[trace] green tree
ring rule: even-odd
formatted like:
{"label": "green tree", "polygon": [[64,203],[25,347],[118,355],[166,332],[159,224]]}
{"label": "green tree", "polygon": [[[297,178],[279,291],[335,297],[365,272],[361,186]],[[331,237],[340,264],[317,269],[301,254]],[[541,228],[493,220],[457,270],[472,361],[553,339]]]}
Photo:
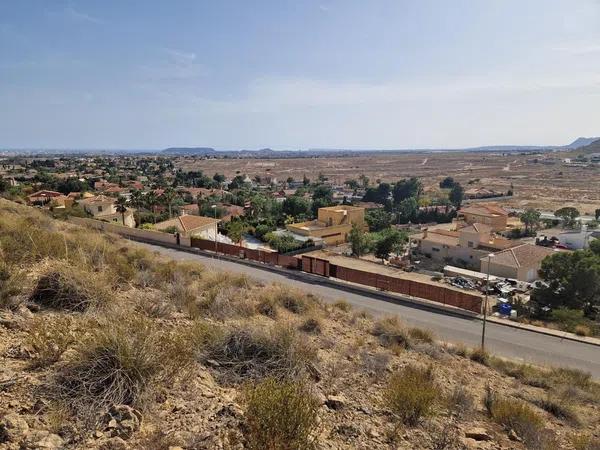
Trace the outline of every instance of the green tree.
{"label": "green tree", "polygon": [[168,188],[163,192],[161,200],[168,209],[169,218],[172,218],[172,209],[175,202],[178,197],[178,196],[175,190],[171,188]]}
{"label": "green tree", "polygon": [[401,201],[396,208],[397,217],[398,223],[407,223],[410,221],[414,221],[417,215],[419,209],[417,199],[414,197],[410,197]]}
{"label": "green tree", "polygon": [[125,214],[127,211],[127,201],[125,197],[121,196],[119,196],[115,202],[116,210],[117,212],[121,214],[122,218],[122,223],[125,227]]}
{"label": "green tree", "polygon": [[357,180],[353,179],[348,179],[350,180],[347,180],[343,183],[350,189],[354,190],[358,189],[360,185],[359,184]]}
{"label": "green tree", "polygon": [[155,192],[151,191],[145,194],[145,200],[146,208],[151,211],[153,223],[156,223],[156,215],[155,208],[158,203],[158,198]]}
{"label": "green tree", "polygon": [[233,242],[237,244],[241,242],[244,234],[248,231],[248,225],[244,221],[240,220],[232,220],[227,227],[227,235]]}
{"label": "green tree", "polygon": [[224,174],[215,173],[213,176],[213,180],[218,183],[223,183],[226,179],[226,178]]}
{"label": "green tree", "polygon": [[458,183],[455,183],[450,192],[449,193],[449,199],[452,204],[458,209],[461,205],[464,198],[464,190],[462,186]]}
{"label": "green tree", "polygon": [[417,177],[413,177],[409,179],[404,179],[399,181],[394,185],[393,194],[394,203],[399,204],[403,200],[412,197],[418,198],[422,194],[423,188],[421,181]]}
{"label": "green tree", "polygon": [[394,252],[399,256],[403,251],[407,240],[407,234],[395,229],[388,229],[387,231],[381,232],[375,242],[374,250],[375,256],[384,260],[388,258],[390,253]]}
{"label": "green tree", "polygon": [[369,226],[369,230],[373,232],[381,231],[390,227],[392,220],[392,215],[386,211],[382,208],[367,211],[365,218],[366,221]]}
{"label": "green tree", "polygon": [[353,255],[360,257],[368,253],[370,250],[372,243],[371,238],[369,234],[365,233],[361,226],[357,224],[353,224],[350,232],[348,235],[348,240],[351,246],[352,251]]}
{"label": "green tree", "polygon": [[580,216],[580,212],[576,208],[572,207],[564,207],[555,211],[554,215],[559,218],[562,219],[564,227],[569,228],[573,227],[576,223],[576,219]]}
{"label": "green tree", "polygon": [[532,291],[532,300],[538,303],[545,304],[558,308],[582,309],[587,314],[591,314],[594,306],[600,306],[600,257],[598,253],[597,243],[592,250],[580,250],[572,252],[559,252],[547,257],[543,260],[539,274],[546,283],[541,283]]}
{"label": "green tree", "polygon": [[370,180],[369,179],[365,174],[361,174],[359,177],[359,181],[361,182],[362,187],[366,189],[369,185]]}
{"label": "green tree", "polygon": [[294,195],[287,198],[283,201],[282,207],[283,213],[291,216],[299,220],[304,220],[308,218],[311,214],[311,202],[309,199],[299,196]]}
{"label": "green tree", "polygon": [[455,184],[455,182],[453,178],[449,176],[445,178],[439,183],[440,188],[444,188],[451,189]]}
{"label": "green tree", "polygon": [[525,231],[527,235],[536,230],[540,220],[541,214],[540,212],[532,208],[525,210],[522,214],[521,212],[520,218],[521,222],[525,225]]}

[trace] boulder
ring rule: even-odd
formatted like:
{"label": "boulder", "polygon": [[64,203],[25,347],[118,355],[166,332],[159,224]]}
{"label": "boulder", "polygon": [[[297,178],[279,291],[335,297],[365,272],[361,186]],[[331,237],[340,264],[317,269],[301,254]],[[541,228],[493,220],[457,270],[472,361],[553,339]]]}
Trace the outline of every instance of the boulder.
{"label": "boulder", "polygon": [[472,427],[474,428],[467,429],[465,432],[465,437],[468,438],[473,439],[477,441],[489,441],[493,439],[484,428],[480,427]]}
{"label": "boulder", "polygon": [[103,427],[100,431],[101,431],[111,437],[116,437],[124,439],[129,439],[140,427],[142,420],[142,416],[140,412],[127,405],[113,405],[103,417],[101,422]]}
{"label": "boulder", "polygon": [[346,405],[347,401],[346,400],[343,396],[339,395],[335,396],[336,395],[331,395],[326,398],[325,405],[330,409],[335,410],[339,410],[343,409]]}
{"label": "boulder", "polygon": [[17,442],[26,437],[29,431],[29,426],[25,419],[17,414],[11,413],[0,419],[0,443],[13,442]]}

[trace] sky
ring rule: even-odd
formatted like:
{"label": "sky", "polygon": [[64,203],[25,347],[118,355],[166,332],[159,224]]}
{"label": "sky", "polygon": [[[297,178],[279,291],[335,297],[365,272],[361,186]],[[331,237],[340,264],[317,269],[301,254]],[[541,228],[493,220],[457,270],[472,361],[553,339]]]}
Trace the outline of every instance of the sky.
{"label": "sky", "polygon": [[296,149],[319,148],[372,149],[449,148],[507,144],[538,145],[564,145],[579,136],[600,136],[600,0],[275,0],[271,1],[129,0],[1,0],[0,5],[0,148],[157,149],[174,146],[206,146],[222,149]]}

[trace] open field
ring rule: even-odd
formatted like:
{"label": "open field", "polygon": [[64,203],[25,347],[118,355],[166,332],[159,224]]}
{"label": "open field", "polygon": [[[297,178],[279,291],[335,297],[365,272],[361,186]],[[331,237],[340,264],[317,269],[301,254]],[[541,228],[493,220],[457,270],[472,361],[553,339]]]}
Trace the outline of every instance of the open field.
{"label": "open field", "polygon": [[217,159],[181,158],[176,161],[176,166],[188,170],[201,170],[208,174],[223,173],[229,178],[239,173],[247,174],[251,177],[271,175],[282,181],[290,177],[299,180],[305,175],[313,180],[320,173],[339,184],[363,174],[369,177],[372,183],[378,180],[391,182],[404,177],[416,176],[422,178],[427,190],[437,189],[439,181],[450,175],[467,188],[480,186],[506,193],[513,185],[514,197],[502,200],[505,205],[519,208],[533,207],[551,210],[570,205],[575,206],[583,213],[591,213],[600,206],[600,166],[571,167],[562,163],[561,158],[568,155],[560,152],[537,155],[462,152],[416,153],[392,153],[388,155],[380,153],[360,154],[354,157],[333,157],[270,159]]}

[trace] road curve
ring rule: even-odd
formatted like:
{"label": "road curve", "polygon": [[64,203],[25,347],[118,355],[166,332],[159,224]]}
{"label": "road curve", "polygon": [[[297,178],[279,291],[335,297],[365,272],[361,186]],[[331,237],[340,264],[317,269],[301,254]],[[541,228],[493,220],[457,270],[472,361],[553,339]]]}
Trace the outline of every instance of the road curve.
{"label": "road curve", "polygon": [[[302,279],[264,268],[254,267],[222,259],[218,259],[148,244],[135,243],[148,249],[156,251],[175,260],[188,260],[197,261],[210,268],[245,274],[263,282],[279,282],[296,287],[319,296],[325,301],[331,302],[343,299],[358,309],[363,309],[377,316],[397,314],[410,326],[429,329],[444,341],[464,344],[471,347],[480,346],[482,324],[481,320],[448,314],[441,311],[428,309],[409,302],[393,303],[380,298],[375,291],[372,296],[365,294],[360,294]],[[578,368],[590,372],[594,378],[600,378],[600,347],[589,344],[569,340],[488,322],[486,332],[486,349],[500,356],[540,365]]]}

